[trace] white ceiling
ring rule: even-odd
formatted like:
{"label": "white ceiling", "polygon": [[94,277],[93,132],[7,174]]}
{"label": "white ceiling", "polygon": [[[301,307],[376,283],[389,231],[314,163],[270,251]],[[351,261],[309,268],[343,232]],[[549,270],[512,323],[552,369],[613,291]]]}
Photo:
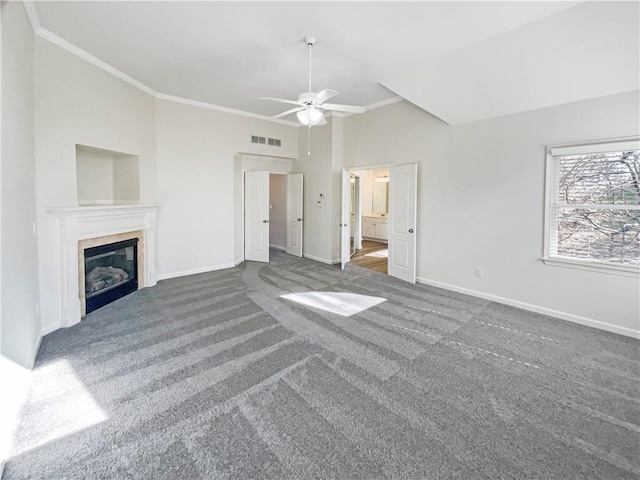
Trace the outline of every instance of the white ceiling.
{"label": "white ceiling", "polygon": [[[67,2],[34,2],[42,37],[67,41],[156,92],[261,115],[274,115],[288,108],[258,98],[264,96],[296,99],[299,92],[307,90],[308,50],[302,39],[309,34],[318,38],[313,51],[313,91],[331,87],[341,93],[331,102],[370,106],[400,95],[452,124],[513,112],[505,110],[538,108],[551,100],[558,103],[629,90],[634,78],[606,87],[606,79],[599,78],[594,88],[584,87],[579,95],[568,95],[565,88],[554,94],[533,96],[529,102],[509,103],[515,92],[504,88],[505,81],[512,80],[537,86],[549,73],[538,67],[554,46],[549,39],[568,45],[556,55],[553,63],[579,49],[575,44],[592,34],[593,22],[604,11],[614,11],[609,21],[624,16],[623,41],[628,42],[628,28],[635,21],[636,41],[638,18],[627,20],[638,2],[596,4],[602,10],[588,14],[589,22],[582,28],[585,5],[580,2],[363,2],[163,2],[147,1],[131,2],[95,1]],[[535,66],[499,82],[508,69],[494,67],[518,60],[524,66],[531,57]],[[604,47],[595,49],[598,62],[620,40],[614,32]],[[592,62],[590,49],[572,60],[573,68]],[[634,48],[621,44],[616,59],[637,53],[637,40]],[[495,88],[487,90],[493,79],[498,80]]]}

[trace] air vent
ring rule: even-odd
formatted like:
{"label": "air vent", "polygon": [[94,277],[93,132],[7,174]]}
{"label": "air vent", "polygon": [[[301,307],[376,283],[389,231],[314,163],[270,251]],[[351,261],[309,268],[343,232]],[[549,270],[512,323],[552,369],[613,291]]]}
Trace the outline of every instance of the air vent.
{"label": "air vent", "polygon": [[251,138],[251,142],[255,144],[263,144],[263,145],[267,144],[271,146],[281,147],[281,140],[279,139],[271,138],[267,138],[260,136],[252,136]]}

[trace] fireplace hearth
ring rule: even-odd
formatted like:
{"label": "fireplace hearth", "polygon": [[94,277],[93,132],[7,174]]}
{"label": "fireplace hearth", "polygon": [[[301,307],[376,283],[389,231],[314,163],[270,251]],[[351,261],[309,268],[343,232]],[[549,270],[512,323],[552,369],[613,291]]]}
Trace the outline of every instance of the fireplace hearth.
{"label": "fireplace hearth", "polygon": [[138,238],[134,238],[126,240],[97,246],[84,249],[84,281],[86,313],[89,313],[138,289]]}

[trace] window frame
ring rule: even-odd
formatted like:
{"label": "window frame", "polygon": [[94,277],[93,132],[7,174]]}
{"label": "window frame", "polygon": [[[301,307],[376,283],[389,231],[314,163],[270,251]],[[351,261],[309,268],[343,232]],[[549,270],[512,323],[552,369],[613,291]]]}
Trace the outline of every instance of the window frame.
{"label": "window frame", "polygon": [[604,151],[614,151],[619,148],[624,149],[625,144],[636,142],[634,150],[640,148],[640,136],[633,136],[594,141],[547,145],[546,150],[545,195],[544,222],[544,241],[542,261],[547,265],[577,269],[631,277],[640,278],[640,267],[611,263],[595,260],[574,258],[551,254],[551,237],[556,229],[556,225],[554,221],[553,208],[558,202],[559,161],[554,161],[554,157],[558,157],[562,155],[589,154]]}

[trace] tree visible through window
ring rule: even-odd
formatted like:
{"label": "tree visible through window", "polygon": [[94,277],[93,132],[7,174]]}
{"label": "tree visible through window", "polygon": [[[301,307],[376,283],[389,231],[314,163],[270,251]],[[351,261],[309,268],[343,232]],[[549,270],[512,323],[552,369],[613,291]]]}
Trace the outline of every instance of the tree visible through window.
{"label": "tree visible through window", "polygon": [[585,145],[583,154],[580,147],[570,147],[551,149],[551,185],[553,196],[551,200],[548,248],[548,256],[601,263],[631,266],[640,266],[640,151],[637,141],[596,146]]}

